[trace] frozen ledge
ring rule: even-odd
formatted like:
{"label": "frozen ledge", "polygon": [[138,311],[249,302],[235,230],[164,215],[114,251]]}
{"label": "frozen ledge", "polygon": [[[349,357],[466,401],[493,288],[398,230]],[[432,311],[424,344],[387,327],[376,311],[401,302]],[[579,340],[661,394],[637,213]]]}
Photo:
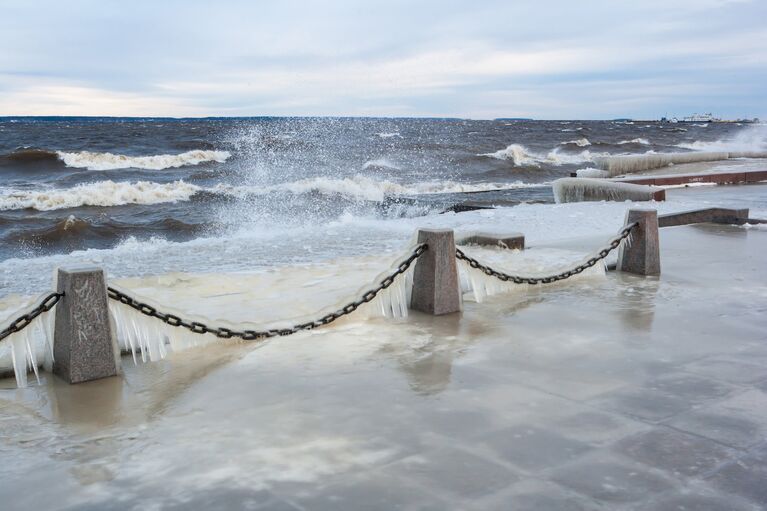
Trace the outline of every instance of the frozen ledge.
{"label": "frozen ledge", "polygon": [[665,200],[665,191],[652,186],[611,181],[597,178],[563,178],[555,181],[552,186],[556,202],[560,203],[594,201],[650,201],[655,200],[660,201]]}

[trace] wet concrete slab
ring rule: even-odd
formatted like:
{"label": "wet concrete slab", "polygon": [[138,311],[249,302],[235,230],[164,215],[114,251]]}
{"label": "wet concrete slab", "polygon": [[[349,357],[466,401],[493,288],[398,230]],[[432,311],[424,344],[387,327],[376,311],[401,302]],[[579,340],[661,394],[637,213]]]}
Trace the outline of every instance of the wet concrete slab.
{"label": "wet concrete slab", "polygon": [[[328,328],[255,345],[228,342],[178,353],[161,362],[134,365],[130,358],[123,358],[124,377],[70,386],[46,374],[40,384],[16,390],[11,382],[0,382],[0,492],[3,509],[243,509],[300,511],[329,509],[478,510],[751,510],[767,508],[767,295],[767,231],[740,227],[699,225],[661,230],[662,276],[650,278],[614,273],[564,284],[494,296],[479,304],[467,299],[462,313],[438,318],[416,313],[403,320],[347,318]],[[242,315],[260,303],[258,296],[234,294],[234,278],[210,293],[210,307]],[[184,280],[156,292],[184,303]],[[271,275],[270,291],[291,283],[288,276]],[[323,287],[321,274],[302,298],[310,302],[312,289]],[[570,249],[593,247],[589,240],[575,240]],[[345,282],[357,285],[365,277],[351,272]],[[195,292],[206,288],[201,281],[193,281]],[[327,281],[343,292],[344,282]]]}

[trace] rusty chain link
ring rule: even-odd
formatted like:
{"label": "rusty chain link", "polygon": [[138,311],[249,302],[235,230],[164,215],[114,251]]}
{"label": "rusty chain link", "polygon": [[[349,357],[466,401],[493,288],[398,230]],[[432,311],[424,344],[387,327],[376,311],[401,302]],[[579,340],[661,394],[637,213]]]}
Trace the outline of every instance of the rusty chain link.
{"label": "rusty chain link", "polygon": [[0,341],[13,334],[21,331],[25,328],[30,325],[32,321],[44,312],[50,311],[58,302],[64,294],[55,292],[48,295],[34,308],[27,313],[20,316],[17,319],[10,323],[8,327],[0,331]]}
{"label": "rusty chain link", "polygon": [[624,227],[616,237],[611,240],[609,244],[602,249],[594,256],[572,269],[547,277],[527,277],[512,275],[501,272],[482,264],[475,259],[468,256],[460,249],[456,248],[456,255],[457,259],[465,261],[473,268],[481,270],[487,275],[495,277],[504,282],[512,282],[516,284],[529,284],[534,285],[551,283],[568,278],[581,273],[585,270],[593,266],[599,261],[605,258],[611,252],[620,245],[621,242],[630,235],[633,229],[639,225],[638,221]]}
{"label": "rusty chain link", "polygon": [[303,330],[309,330],[329,324],[341,317],[350,314],[362,305],[371,301],[382,291],[392,285],[397,277],[407,271],[414,261],[424,253],[428,248],[426,244],[421,244],[416,247],[410,256],[406,259],[390,274],[380,281],[376,287],[369,290],[356,300],[333,312],[327,314],[316,320],[294,325],[288,328],[259,331],[249,330],[238,331],[222,327],[212,327],[200,322],[185,320],[178,316],[168,313],[161,312],[150,305],[140,302],[126,294],[112,287],[107,288],[109,297],[134,309],[145,315],[159,319],[170,326],[186,328],[194,333],[201,334],[211,333],[217,337],[226,339],[236,337],[246,341],[290,335]]}

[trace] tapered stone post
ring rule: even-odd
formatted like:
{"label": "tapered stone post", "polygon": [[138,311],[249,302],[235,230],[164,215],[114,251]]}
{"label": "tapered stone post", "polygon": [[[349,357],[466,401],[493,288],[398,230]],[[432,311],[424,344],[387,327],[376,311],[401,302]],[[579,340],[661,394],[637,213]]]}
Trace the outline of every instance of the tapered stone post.
{"label": "tapered stone post", "polygon": [[449,314],[461,310],[461,299],[460,286],[457,270],[454,234],[452,230],[418,230],[418,243],[428,243],[428,248],[418,259],[415,266],[410,308],[416,310],[435,315]]}
{"label": "tapered stone post", "polygon": [[657,210],[640,210],[636,209],[627,211],[626,220],[627,225],[635,222],[639,222],[638,226],[633,229],[631,236],[631,244],[623,243],[619,250],[616,270],[643,275],[660,275],[659,232]]}
{"label": "tapered stone post", "polygon": [[70,383],[78,383],[117,375],[120,371],[119,349],[110,323],[108,307],[108,297],[103,269],[92,267],[58,269],[57,289],[64,294],[56,306],[55,315],[53,372]]}

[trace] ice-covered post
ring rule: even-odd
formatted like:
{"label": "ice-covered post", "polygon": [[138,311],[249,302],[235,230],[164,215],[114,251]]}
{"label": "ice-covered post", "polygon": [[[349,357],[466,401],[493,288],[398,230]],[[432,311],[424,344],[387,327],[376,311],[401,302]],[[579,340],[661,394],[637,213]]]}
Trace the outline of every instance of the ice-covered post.
{"label": "ice-covered post", "polygon": [[410,308],[416,310],[435,315],[449,314],[461,310],[461,296],[457,268],[454,234],[452,230],[418,230],[418,243],[426,243],[429,247],[418,259],[415,265]]}
{"label": "ice-covered post", "polygon": [[53,372],[70,383],[78,383],[117,375],[120,371],[119,351],[109,319],[108,298],[104,273],[102,269],[93,267],[58,269],[57,286],[58,292],[65,293],[55,308],[54,359]]}
{"label": "ice-covered post", "polygon": [[657,210],[646,210],[632,209],[627,212],[626,219],[626,225],[636,222],[640,223],[631,233],[631,244],[623,243],[619,250],[616,270],[643,275],[660,275],[659,232]]}

